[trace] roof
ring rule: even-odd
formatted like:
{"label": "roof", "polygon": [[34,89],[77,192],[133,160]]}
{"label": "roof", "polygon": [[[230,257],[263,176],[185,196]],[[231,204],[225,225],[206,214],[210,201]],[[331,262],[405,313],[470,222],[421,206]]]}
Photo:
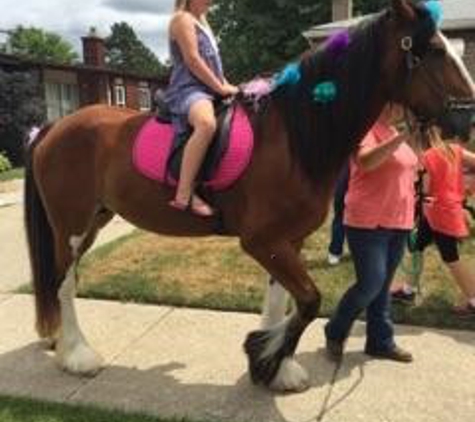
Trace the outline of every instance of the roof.
{"label": "roof", "polygon": [[124,77],[143,80],[154,81],[160,83],[164,83],[168,80],[163,76],[144,75],[140,75],[129,72],[125,72],[105,67],[99,67],[87,65],[81,63],[71,64],[60,64],[47,62],[43,62],[10,54],[0,53],[0,69],[3,63],[3,65],[27,68],[44,68],[67,71],[74,72],[87,72],[107,74],[119,77]]}
{"label": "roof", "polygon": [[[443,31],[464,30],[475,30],[475,7],[474,0],[442,0],[444,11],[444,19],[441,27]],[[366,17],[357,17],[343,21],[331,22],[326,24],[315,26],[304,32],[303,34],[306,38],[311,39],[326,37],[329,34],[337,30],[355,25]]]}

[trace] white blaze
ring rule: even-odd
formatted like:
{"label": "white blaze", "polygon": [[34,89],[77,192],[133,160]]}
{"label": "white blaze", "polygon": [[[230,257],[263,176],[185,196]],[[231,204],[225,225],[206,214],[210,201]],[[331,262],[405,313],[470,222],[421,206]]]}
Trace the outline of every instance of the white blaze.
{"label": "white blaze", "polygon": [[457,67],[463,79],[466,81],[467,85],[471,87],[472,95],[475,99],[475,84],[468,70],[459,54],[458,55],[454,47],[442,32],[438,31],[438,35],[442,41],[445,47],[447,52],[453,60]]}

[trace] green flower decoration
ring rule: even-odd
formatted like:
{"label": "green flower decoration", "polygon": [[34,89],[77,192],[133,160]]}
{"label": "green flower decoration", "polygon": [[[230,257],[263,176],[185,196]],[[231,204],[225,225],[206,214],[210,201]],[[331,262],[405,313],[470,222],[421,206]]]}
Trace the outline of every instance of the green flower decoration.
{"label": "green flower decoration", "polygon": [[333,101],[336,97],[337,93],[337,89],[336,84],[332,81],[325,81],[316,85],[313,91],[313,100],[318,103],[327,104]]}

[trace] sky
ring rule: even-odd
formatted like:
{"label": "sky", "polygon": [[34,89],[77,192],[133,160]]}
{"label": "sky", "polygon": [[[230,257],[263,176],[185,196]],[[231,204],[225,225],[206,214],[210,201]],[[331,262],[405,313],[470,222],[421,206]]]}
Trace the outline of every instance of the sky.
{"label": "sky", "polygon": [[[76,51],[81,55],[82,51],[80,37],[86,35],[92,26],[96,27],[98,34],[103,37],[110,35],[110,28],[113,23],[124,21],[131,25],[140,40],[163,60],[168,56],[167,37],[167,28],[170,16],[173,10],[174,0],[0,0],[0,31],[14,28],[18,25],[38,27],[45,30],[57,33],[72,44]],[[0,33],[0,41],[4,41],[6,37]]]}

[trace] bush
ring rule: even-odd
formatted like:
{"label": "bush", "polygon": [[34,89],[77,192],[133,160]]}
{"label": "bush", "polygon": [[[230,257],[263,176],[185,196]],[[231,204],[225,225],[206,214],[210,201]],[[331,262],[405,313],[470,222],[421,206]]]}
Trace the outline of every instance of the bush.
{"label": "bush", "polygon": [[7,156],[1,152],[0,153],[0,173],[3,172],[7,171],[13,168]]}
{"label": "bush", "polygon": [[15,72],[6,72],[0,69],[0,149],[8,158],[12,165],[17,166],[22,165],[24,160],[23,153],[25,140],[32,126],[43,124],[45,117],[45,108],[41,91],[41,86],[38,73],[33,71]]}

